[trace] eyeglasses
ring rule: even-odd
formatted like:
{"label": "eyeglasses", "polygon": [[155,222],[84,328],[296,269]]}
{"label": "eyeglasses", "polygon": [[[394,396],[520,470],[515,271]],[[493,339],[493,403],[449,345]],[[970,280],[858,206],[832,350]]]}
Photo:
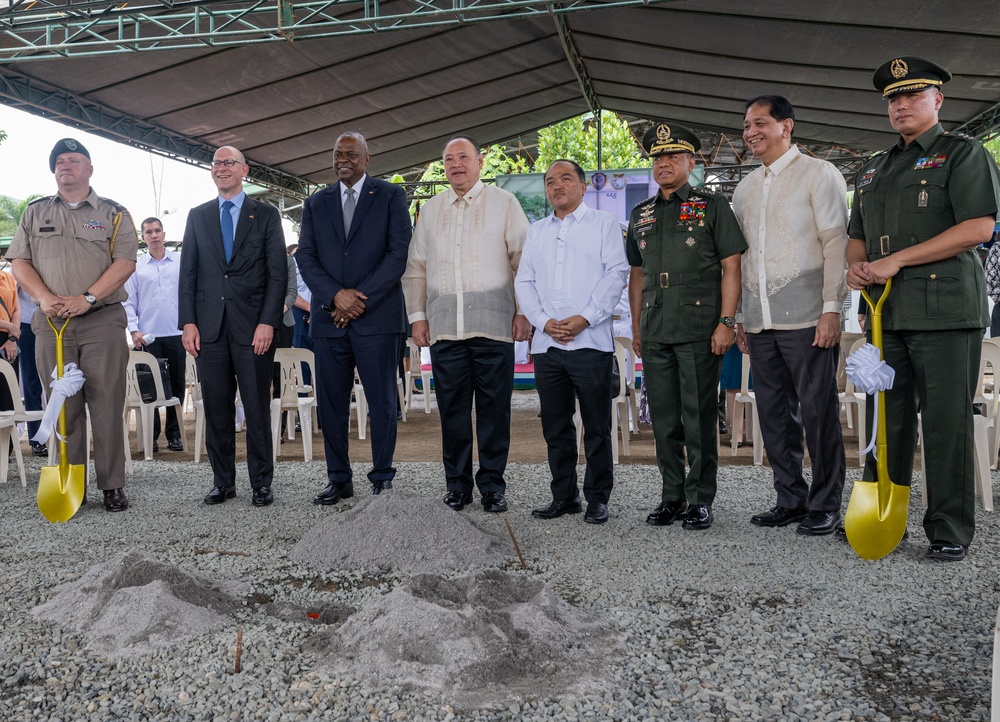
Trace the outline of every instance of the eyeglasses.
{"label": "eyeglasses", "polygon": [[214,159],[211,164],[215,169],[221,166],[229,168],[238,165],[244,165],[243,161],[232,159],[223,159],[225,160]]}

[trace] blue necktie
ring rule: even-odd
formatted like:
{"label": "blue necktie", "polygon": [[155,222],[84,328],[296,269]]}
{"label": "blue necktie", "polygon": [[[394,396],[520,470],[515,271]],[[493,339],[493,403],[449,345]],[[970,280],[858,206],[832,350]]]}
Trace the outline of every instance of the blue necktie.
{"label": "blue necktie", "polygon": [[347,196],[343,207],[343,211],[345,234],[346,239],[349,235],[356,206],[355,197],[354,199],[355,192],[353,188],[348,188],[346,191]]}
{"label": "blue necktie", "polygon": [[234,205],[233,201],[226,200],[221,207],[221,226],[224,250],[227,264],[231,261],[233,251],[234,237],[234,229],[232,217],[230,210]]}

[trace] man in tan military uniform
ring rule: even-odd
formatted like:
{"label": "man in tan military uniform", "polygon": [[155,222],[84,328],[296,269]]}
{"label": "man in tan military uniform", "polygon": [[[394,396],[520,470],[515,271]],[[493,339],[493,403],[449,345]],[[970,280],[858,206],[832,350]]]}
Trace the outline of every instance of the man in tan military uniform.
{"label": "man in tan military uniform", "polygon": [[[1000,202],[997,167],[983,146],[972,138],[945,132],[937,119],[944,98],[939,87],[952,78],[949,70],[920,57],[904,56],[887,61],[874,72],[873,85],[887,99],[889,122],[901,136],[895,145],[871,157],[857,175],[849,228],[847,284],[854,289],[867,288],[874,300],[880,299],[887,278],[894,280],[883,310],[883,359],[896,372],[893,387],[885,393],[889,477],[895,484],[910,484],[917,433],[917,412],[921,412],[928,504],[922,525],[930,542],[926,557],[942,561],[963,560],[975,530],[973,401],[978,381],[983,330],[989,324],[983,267],[974,248],[991,237]],[[863,480],[877,480],[876,460],[869,454]],[[872,420],[872,400],[869,396],[868,420]]]}
{"label": "man in tan military uniform", "polygon": [[[741,253],[748,247],[726,197],[691,188],[688,180],[701,141],[688,128],[659,122],[643,136],[643,148],[652,159],[652,174],[661,191],[632,209],[625,250],[630,264],[629,296],[632,314],[634,352],[642,357],[658,462],[663,482],[660,505],[646,518],[649,525],[662,526],[682,518],[685,530],[710,528],[718,465],[717,406],[722,357],[735,340],[735,315],[741,287]],[[685,449],[691,469],[685,475]]]}
{"label": "man in tan military uniform", "polygon": [[87,459],[84,404],[89,405],[94,441],[94,458],[98,487],[103,491],[105,510],[113,512],[126,510],[129,501],[123,491],[124,475],[123,411],[125,396],[125,375],[129,351],[125,340],[126,314],[121,302],[127,298],[123,286],[136,267],[137,235],[128,210],[113,201],[97,196],[89,183],[93,171],[88,150],[78,141],[69,138],[58,141],[48,159],[59,190],[56,195],[36,200],[27,207],[7,254],[18,282],[39,304],[31,323],[37,339],[36,361],[43,380],[49,377],[55,367],[55,338],[47,317],[58,327],[69,321],[64,337],[65,363],[75,362],[86,378],[82,391],[66,401],[69,463],[83,465]]}

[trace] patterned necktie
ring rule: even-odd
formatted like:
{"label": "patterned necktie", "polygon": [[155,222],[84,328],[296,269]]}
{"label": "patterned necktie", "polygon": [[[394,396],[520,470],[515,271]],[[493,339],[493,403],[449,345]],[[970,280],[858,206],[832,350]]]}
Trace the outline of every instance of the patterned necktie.
{"label": "patterned necktie", "polygon": [[221,226],[224,250],[227,264],[231,261],[233,251],[234,237],[234,229],[232,217],[230,210],[234,205],[233,201],[226,200],[221,207]]}
{"label": "patterned necktie", "polygon": [[353,188],[346,189],[347,197],[344,203],[343,211],[344,219],[345,239],[349,235],[354,213],[355,211],[356,205],[354,197],[355,193]]}

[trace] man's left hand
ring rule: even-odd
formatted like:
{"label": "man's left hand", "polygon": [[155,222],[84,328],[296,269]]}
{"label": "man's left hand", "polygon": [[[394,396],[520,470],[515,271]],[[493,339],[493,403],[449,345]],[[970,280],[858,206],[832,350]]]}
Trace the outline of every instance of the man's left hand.
{"label": "man's left hand", "polygon": [[712,352],[717,355],[724,355],[733,344],[736,339],[735,329],[730,328],[720,322],[717,326],[712,336],[711,341]]}
{"label": "man's left hand", "polygon": [[817,324],[814,339],[812,346],[823,348],[830,348],[840,343],[842,331],[841,328],[841,317],[839,313],[831,312],[822,314]]}
{"label": "man's left hand", "polygon": [[869,263],[865,269],[871,278],[874,284],[884,285],[888,279],[898,274],[901,269],[901,265],[893,254]]}
{"label": "man's left hand", "polygon": [[64,318],[82,316],[92,309],[92,307],[82,294],[75,296],[59,296],[57,297],[62,307],[59,315]]}
{"label": "man's left hand", "polygon": [[531,324],[523,314],[516,314],[513,319],[512,324],[512,334],[514,341],[526,341],[530,340],[532,328]]}
{"label": "man's left hand", "polygon": [[274,328],[268,324],[259,324],[255,330],[253,338],[253,347],[255,355],[263,355],[270,348],[273,338]]}

